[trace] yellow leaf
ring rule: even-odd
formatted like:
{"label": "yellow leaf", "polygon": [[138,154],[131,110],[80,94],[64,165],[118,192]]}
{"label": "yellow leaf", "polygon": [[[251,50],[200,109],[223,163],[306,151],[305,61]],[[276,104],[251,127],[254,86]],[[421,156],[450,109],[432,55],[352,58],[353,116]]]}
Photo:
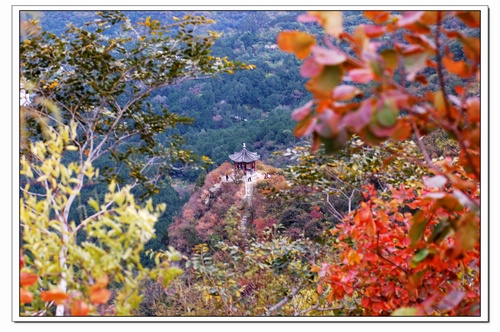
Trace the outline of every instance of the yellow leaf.
{"label": "yellow leaf", "polygon": [[326,32],[332,36],[337,38],[343,31],[343,19],[341,11],[327,11],[320,14],[321,21],[322,19],[322,24]]}

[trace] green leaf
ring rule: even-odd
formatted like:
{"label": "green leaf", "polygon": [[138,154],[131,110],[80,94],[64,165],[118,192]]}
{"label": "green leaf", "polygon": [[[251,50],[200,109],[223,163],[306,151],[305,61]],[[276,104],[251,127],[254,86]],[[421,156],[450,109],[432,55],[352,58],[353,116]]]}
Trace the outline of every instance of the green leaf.
{"label": "green leaf", "polygon": [[385,49],[387,50],[383,50],[380,54],[385,61],[387,68],[391,69],[393,70],[397,68],[398,64],[398,60],[396,51],[392,49]]}
{"label": "green leaf", "polygon": [[172,281],[183,273],[183,270],[179,269],[181,268],[174,267],[170,267],[162,271],[163,283],[163,284],[166,288],[170,283]]}
{"label": "green leaf", "polygon": [[446,219],[437,224],[428,240],[428,244],[432,242],[438,244],[443,240],[451,233],[452,229],[451,224],[448,219]]}
{"label": "green leaf", "polygon": [[338,85],[342,82],[343,74],[343,68],[339,65],[334,66],[325,66],[321,74],[315,77],[310,81],[314,89],[323,92],[328,92]]}
{"label": "green leaf", "polygon": [[411,307],[402,307],[404,308],[400,308],[391,313],[391,316],[416,316],[418,311],[417,308]]}
{"label": "green leaf", "polygon": [[416,243],[421,237],[425,229],[427,222],[426,218],[425,217],[425,213],[420,210],[413,216],[413,222],[410,229],[409,234],[410,237],[412,242],[411,241],[411,246],[414,246]]}
{"label": "green leaf", "polygon": [[410,264],[412,268],[414,268],[421,262],[429,255],[429,250],[428,248],[424,248],[416,253],[412,259]]}
{"label": "green leaf", "polygon": [[89,199],[88,203],[95,211],[99,211],[100,210],[98,202],[92,198],[90,199]]}
{"label": "green leaf", "polygon": [[376,117],[378,124],[379,124],[385,127],[391,127],[395,125],[397,120],[398,112],[398,111],[395,104],[392,100],[386,100],[383,105],[381,109],[378,109],[376,113]]}

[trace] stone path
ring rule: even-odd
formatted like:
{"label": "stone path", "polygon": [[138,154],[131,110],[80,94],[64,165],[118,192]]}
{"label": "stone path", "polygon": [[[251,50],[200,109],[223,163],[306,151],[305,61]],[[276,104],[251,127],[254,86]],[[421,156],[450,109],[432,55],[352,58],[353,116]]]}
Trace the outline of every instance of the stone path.
{"label": "stone path", "polygon": [[[259,180],[264,179],[264,175],[258,171],[252,174],[244,176],[242,179],[245,185],[245,194],[244,199],[247,203],[247,207],[252,205],[252,201],[253,189],[254,183]],[[240,222],[238,226],[245,239],[247,236],[247,227],[248,213],[248,209],[245,209],[244,213]],[[216,190],[220,187],[221,183],[232,182],[234,181],[234,177],[230,175],[228,180],[223,176],[220,183],[214,185],[210,190]],[[251,181],[248,181],[249,176],[251,176]]]}
{"label": "stone path", "polygon": [[[246,200],[247,204],[247,206],[251,206],[252,204],[253,187],[255,182],[261,179],[263,179],[263,175],[259,172],[256,172],[251,175],[251,181],[248,181],[248,176],[244,177],[243,180],[245,184],[245,195],[244,199]],[[247,236],[247,226],[248,214],[248,210],[246,209],[240,222],[239,227],[245,239]]]}

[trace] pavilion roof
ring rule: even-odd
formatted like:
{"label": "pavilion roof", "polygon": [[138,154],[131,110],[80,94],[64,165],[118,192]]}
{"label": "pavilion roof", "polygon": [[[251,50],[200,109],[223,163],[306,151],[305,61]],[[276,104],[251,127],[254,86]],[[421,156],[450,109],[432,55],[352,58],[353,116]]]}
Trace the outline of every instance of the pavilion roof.
{"label": "pavilion roof", "polygon": [[229,155],[229,157],[232,161],[240,163],[243,162],[248,163],[256,161],[260,159],[260,157],[257,153],[248,151],[246,147],[245,143],[243,143],[243,149],[240,151],[233,154]]}

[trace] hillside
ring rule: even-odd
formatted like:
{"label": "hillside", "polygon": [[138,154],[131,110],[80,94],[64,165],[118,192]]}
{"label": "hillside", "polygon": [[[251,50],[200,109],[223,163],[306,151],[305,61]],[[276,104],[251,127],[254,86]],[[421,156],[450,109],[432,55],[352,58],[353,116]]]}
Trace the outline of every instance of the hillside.
{"label": "hillside", "polygon": [[[327,224],[325,216],[314,202],[298,201],[293,202],[288,199],[272,197],[271,192],[290,189],[282,170],[257,161],[257,169],[249,184],[246,176],[234,172],[230,163],[226,162],[208,174],[202,187],[195,191],[169,227],[169,244],[181,251],[187,253],[191,253],[193,248],[200,243],[205,243],[213,246],[219,241],[230,240],[235,241],[235,233],[239,233],[240,242],[239,246],[243,246],[253,238],[260,239],[266,228],[280,227],[280,232],[292,239],[303,238],[313,239],[319,236]],[[306,196],[309,190],[305,187],[295,186],[292,190]],[[254,188],[250,200],[245,197],[245,185],[250,185]],[[245,229],[245,238],[241,238],[242,225]],[[245,225],[240,221],[245,218]]]}

